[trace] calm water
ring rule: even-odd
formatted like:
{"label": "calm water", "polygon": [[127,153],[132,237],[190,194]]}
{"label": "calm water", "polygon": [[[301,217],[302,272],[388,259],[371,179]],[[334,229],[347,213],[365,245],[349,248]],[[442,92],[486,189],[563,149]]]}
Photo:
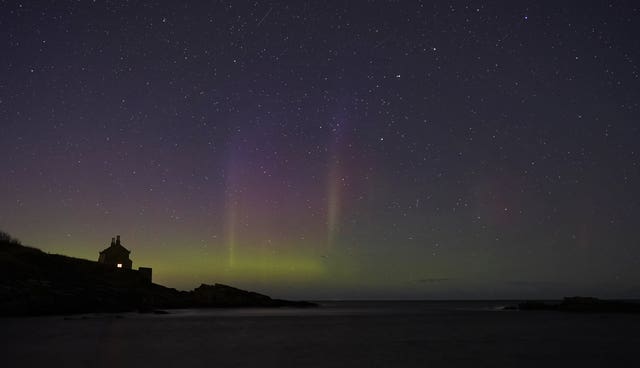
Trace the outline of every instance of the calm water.
{"label": "calm water", "polygon": [[571,366],[594,367],[634,366],[638,359],[636,351],[640,345],[640,315],[585,315],[548,312],[530,312],[498,311],[505,302],[323,302],[319,309],[257,309],[177,310],[167,315],[124,314],[0,319],[0,358],[2,367],[35,367],[48,366],[81,367],[428,367],[512,367]]}

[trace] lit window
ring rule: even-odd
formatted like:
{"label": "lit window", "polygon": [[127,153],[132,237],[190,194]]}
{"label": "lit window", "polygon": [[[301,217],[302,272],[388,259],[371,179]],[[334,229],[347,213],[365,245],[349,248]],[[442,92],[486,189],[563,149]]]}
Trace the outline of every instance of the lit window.
{"label": "lit window", "polygon": [[120,263],[118,263],[117,266],[117,268],[122,268],[122,264]]}

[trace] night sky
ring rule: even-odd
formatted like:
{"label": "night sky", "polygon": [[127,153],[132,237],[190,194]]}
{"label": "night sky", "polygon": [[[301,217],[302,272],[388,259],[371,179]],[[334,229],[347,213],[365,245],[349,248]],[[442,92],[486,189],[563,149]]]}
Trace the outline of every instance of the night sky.
{"label": "night sky", "polygon": [[553,297],[578,294],[605,297],[640,297],[640,5],[634,1],[404,1],[29,1],[0,3],[0,229],[42,250],[95,260],[116,234],[130,251],[134,266],[153,266],[155,282],[184,290],[215,281],[287,298],[484,298]]}

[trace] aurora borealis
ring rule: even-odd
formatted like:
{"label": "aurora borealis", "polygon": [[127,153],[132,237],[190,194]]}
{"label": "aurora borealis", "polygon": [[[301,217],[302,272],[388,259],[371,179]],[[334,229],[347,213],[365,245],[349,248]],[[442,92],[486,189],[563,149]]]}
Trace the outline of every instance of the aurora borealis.
{"label": "aurora borealis", "polygon": [[95,260],[116,233],[131,252],[134,267],[151,266],[157,283],[183,289],[216,281],[288,298],[467,298],[554,297],[577,294],[616,297],[640,297],[640,152],[639,7],[632,1],[545,2],[525,1],[318,1],[102,2],[5,1],[0,4],[0,167],[0,228],[42,250]]}

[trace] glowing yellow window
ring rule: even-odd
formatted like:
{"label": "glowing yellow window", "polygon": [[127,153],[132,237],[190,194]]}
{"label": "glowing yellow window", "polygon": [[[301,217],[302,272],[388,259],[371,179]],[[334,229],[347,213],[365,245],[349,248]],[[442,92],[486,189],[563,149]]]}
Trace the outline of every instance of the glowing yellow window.
{"label": "glowing yellow window", "polygon": [[117,268],[122,268],[123,265],[120,263],[118,263],[117,266]]}

